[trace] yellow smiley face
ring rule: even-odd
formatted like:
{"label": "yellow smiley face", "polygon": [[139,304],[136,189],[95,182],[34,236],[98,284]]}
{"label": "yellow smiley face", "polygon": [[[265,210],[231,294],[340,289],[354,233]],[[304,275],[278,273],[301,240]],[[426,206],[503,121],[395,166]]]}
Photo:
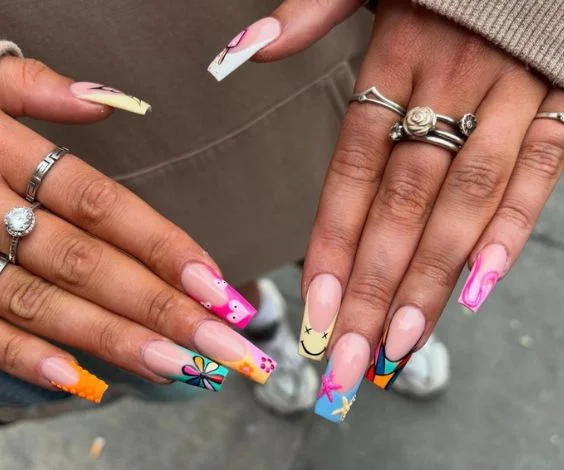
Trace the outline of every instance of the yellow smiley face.
{"label": "yellow smiley face", "polygon": [[307,305],[306,305],[300,334],[299,349],[299,354],[307,358],[319,361],[323,357],[328,345],[334,325],[334,320],[325,331],[319,331],[313,328],[310,322]]}

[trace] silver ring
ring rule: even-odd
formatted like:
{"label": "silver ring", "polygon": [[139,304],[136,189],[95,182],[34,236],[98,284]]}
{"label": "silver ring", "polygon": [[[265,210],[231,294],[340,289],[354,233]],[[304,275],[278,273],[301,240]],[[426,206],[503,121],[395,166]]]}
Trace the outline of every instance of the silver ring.
{"label": "silver ring", "polygon": [[4,225],[8,233],[12,238],[10,246],[8,258],[11,263],[16,264],[16,254],[20,238],[29,235],[34,229],[36,221],[35,215],[33,211],[41,205],[38,201],[27,207],[16,207],[10,210],[4,217]]}
{"label": "silver ring", "polygon": [[[402,123],[398,122],[390,129],[390,137],[395,142],[399,142],[408,140],[429,143],[453,152],[458,153],[462,145],[458,145],[451,140],[442,137],[431,133],[424,135],[411,135],[407,133]],[[457,137],[445,131],[444,134],[449,134],[450,137]]]}
{"label": "silver ring", "polygon": [[377,88],[373,86],[363,91],[353,94],[348,102],[370,103],[379,105],[384,107],[394,112],[402,117],[406,114],[406,110],[404,107],[385,97]]}
{"label": "silver ring", "polygon": [[0,274],[2,273],[9,263],[9,261],[8,256],[7,256],[3,253],[0,252]]}
{"label": "silver ring", "polygon": [[39,163],[27,186],[25,197],[27,201],[32,203],[36,201],[38,191],[45,177],[49,171],[60,158],[70,151],[68,148],[57,146]]}
{"label": "silver ring", "polygon": [[[459,121],[444,115],[435,113],[430,107],[424,106],[419,106],[409,109],[403,119],[403,126],[405,131],[408,135],[422,137],[433,133],[460,145],[464,144],[466,138],[474,131],[477,126],[477,121],[475,115],[471,113],[466,113]],[[446,123],[454,127],[463,136],[461,137],[436,128],[439,121]]]}
{"label": "silver ring", "polygon": [[543,112],[536,114],[535,119],[552,119],[564,123],[564,112]]}

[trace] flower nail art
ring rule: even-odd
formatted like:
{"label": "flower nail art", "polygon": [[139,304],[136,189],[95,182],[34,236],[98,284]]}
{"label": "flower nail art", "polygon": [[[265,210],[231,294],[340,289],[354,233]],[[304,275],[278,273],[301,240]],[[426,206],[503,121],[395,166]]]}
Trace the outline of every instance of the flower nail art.
{"label": "flower nail art", "polygon": [[458,302],[466,307],[473,312],[477,312],[496,285],[504,269],[507,262],[507,254],[505,248],[501,245],[495,243],[484,248],[477,257],[467,280],[463,288],[459,297]]}
{"label": "flower nail art", "polygon": [[111,87],[97,83],[87,82],[75,82],[70,87],[71,92],[78,98],[83,100],[102,104],[134,113],[144,115],[151,110],[151,106],[144,101],[138,98]]}
{"label": "flower nail art", "polygon": [[205,265],[198,263],[194,263],[185,266],[182,276],[182,283],[185,290],[191,297],[200,302],[200,304],[221,318],[239,328],[244,328],[252,319],[257,311],[238,291],[231,286],[212,269]]}
{"label": "flower nail art", "polygon": [[154,373],[162,377],[172,380],[201,388],[210,391],[219,392],[228,373],[227,369],[210,359],[200,354],[167,341],[158,340],[146,345],[143,356],[146,367]]}
{"label": "flower nail art", "polygon": [[230,42],[215,58],[208,67],[208,71],[219,81],[220,81],[238,68],[260,50],[276,39],[281,34],[281,27],[279,21],[273,18],[265,18],[256,22],[235,36]]}

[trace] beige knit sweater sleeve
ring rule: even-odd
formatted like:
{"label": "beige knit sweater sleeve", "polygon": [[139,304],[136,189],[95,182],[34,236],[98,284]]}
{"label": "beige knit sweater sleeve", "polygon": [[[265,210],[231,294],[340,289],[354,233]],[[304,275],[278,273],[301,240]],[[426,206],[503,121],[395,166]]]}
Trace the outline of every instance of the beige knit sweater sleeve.
{"label": "beige knit sweater sleeve", "polygon": [[421,5],[460,24],[465,27],[485,37],[514,56],[533,67],[549,78],[554,84],[564,87],[564,0],[412,0],[416,4]]}

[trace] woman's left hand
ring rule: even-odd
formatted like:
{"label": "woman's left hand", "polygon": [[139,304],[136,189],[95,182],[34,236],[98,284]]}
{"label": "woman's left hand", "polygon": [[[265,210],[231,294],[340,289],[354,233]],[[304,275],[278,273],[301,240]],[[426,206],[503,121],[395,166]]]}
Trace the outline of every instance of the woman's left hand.
{"label": "woman's left hand", "polygon": [[[499,278],[505,275],[520,253],[545,202],[561,174],[564,149],[564,125],[551,119],[533,120],[537,111],[564,111],[564,91],[556,90],[547,95],[547,85],[524,65],[467,30],[425,10],[413,8],[409,1],[381,1],[376,15],[372,39],[356,84],[357,92],[376,86],[385,96],[409,109],[418,106],[430,106],[436,112],[456,117],[475,112],[479,124],[453,160],[452,152],[424,142],[391,142],[390,127],[402,118],[384,107],[368,103],[351,103],[326,179],[304,267],[303,288],[306,305],[299,352],[311,358],[320,360],[327,348],[331,353],[315,412],[336,422],[345,417],[367,368],[367,377],[381,388],[389,388],[411,356],[427,341],[468,259],[473,268],[459,301],[476,312]],[[282,24],[280,37],[258,55],[259,60],[273,60],[307,46],[356,9],[359,1],[342,0],[322,9],[318,1],[303,2],[288,0],[273,14]]]}

